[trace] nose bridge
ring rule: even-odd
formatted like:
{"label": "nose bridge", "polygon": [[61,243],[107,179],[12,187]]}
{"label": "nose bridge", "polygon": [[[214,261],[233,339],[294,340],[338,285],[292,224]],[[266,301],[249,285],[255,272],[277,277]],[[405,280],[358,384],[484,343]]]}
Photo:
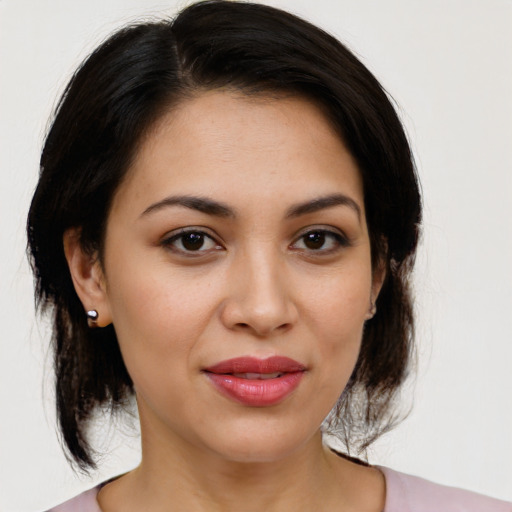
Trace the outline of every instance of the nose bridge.
{"label": "nose bridge", "polygon": [[228,323],[232,327],[248,329],[260,336],[268,335],[278,329],[282,330],[292,325],[296,319],[296,315],[294,302],[286,283],[286,261],[271,241],[250,247],[240,253],[236,259],[235,268],[231,276],[230,295],[226,309]]}
{"label": "nose bridge", "polygon": [[270,243],[252,251],[243,258],[244,267],[243,272],[247,277],[251,286],[252,293],[248,293],[248,300],[253,302],[254,306],[258,309],[264,309],[265,306],[275,302],[275,305],[282,303],[285,295],[285,290],[281,281],[283,277],[284,269],[284,263],[280,256]]}

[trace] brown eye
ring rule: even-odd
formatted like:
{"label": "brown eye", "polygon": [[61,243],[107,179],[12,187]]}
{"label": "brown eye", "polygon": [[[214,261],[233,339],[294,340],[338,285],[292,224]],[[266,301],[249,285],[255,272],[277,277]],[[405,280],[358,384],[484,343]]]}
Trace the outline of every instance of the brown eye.
{"label": "brown eye", "polygon": [[181,229],[179,232],[169,237],[162,241],[163,246],[177,253],[188,254],[195,253],[199,255],[207,253],[213,250],[222,249],[213,238],[204,232],[195,230],[186,231]]}
{"label": "brown eye", "polygon": [[319,255],[331,253],[339,249],[350,246],[349,240],[343,235],[337,232],[325,229],[314,229],[302,234],[291,246],[292,249],[296,250],[313,252]]}
{"label": "brown eye", "polygon": [[205,242],[204,234],[192,232],[192,233],[183,234],[181,238],[182,242],[181,243],[184,249],[190,251],[196,251],[202,248]]}
{"label": "brown eye", "polygon": [[304,244],[308,249],[315,250],[321,249],[324,246],[326,237],[325,232],[310,232],[303,236]]}

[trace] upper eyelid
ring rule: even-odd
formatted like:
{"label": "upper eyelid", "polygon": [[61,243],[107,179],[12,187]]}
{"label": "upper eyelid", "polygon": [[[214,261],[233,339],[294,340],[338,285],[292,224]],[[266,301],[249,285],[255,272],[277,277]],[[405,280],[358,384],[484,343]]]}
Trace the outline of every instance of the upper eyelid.
{"label": "upper eyelid", "polygon": [[[224,247],[224,243],[220,241],[218,235],[212,234],[208,228],[195,226],[186,227],[178,228],[167,233],[160,239],[160,244],[165,246],[166,245],[171,245],[171,243],[177,240],[181,237],[190,233],[198,233],[203,235],[211,240],[218,246]],[[206,252],[198,250],[197,253]]]}
{"label": "upper eyelid", "polygon": [[177,238],[182,235],[185,235],[191,233],[198,233],[203,234],[211,238],[217,242],[219,242],[219,236],[212,232],[210,229],[203,226],[186,226],[188,227],[183,227],[172,230],[168,232],[161,238],[165,241],[170,239]]}
{"label": "upper eyelid", "polygon": [[307,234],[311,232],[323,232],[329,234],[340,236],[344,238],[349,242],[350,238],[347,235],[342,229],[327,225],[312,225],[301,229],[296,232],[293,239],[295,241]]}

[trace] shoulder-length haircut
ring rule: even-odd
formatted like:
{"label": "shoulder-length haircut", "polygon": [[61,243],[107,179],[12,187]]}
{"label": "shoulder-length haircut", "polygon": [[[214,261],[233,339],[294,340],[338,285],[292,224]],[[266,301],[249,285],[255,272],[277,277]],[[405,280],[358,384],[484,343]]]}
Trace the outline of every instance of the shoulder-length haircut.
{"label": "shoulder-length haircut", "polygon": [[106,224],[112,199],[134,157],[143,136],[173,106],[206,90],[227,89],[275,98],[282,94],[302,96],[319,106],[357,162],[362,178],[373,265],[385,265],[387,276],[377,303],[377,315],[366,324],[357,366],[330,419],[330,428],[338,433],[350,451],[363,449],[392,424],[394,396],[406,377],[413,337],[413,314],[408,285],[418,239],[421,210],[419,187],[410,148],[395,109],[377,80],[345,46],[324,31],[287,12],[259,4],[215,0],[197,3],[183,10],[175,19],[141,23],[120,29],[96,49],[76,71],[59,102],[42,151],[39,180],[28,215],[29,256],[35,274],[37,302],[41,310],[52,311],[57,413],[61,434],[70,459],[83,470],[95,466],[94,451],[87,438],[87,427],[97,406],[120,408],[133,393],[133,385],[123,362],[113,326],[89,330],[83,307],[73,287],[63,249],[63,232],[78,227],[82,248],[101,259]]}

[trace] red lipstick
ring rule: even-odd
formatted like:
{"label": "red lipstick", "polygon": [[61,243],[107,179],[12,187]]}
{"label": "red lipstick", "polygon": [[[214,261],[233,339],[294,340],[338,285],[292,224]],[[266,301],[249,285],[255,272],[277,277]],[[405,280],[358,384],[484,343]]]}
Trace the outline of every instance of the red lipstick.
{"label": "red lipstick", "polygon": [[220,393],[227,397],[247,406],[262,407],[278,404],[294,391],[298,386],[306,369],[304,365],[287,357],[279,356],[275,356],[264,359],[260,359],[252,357],[243,357],[226,360],[204,369],[205,374]]}

